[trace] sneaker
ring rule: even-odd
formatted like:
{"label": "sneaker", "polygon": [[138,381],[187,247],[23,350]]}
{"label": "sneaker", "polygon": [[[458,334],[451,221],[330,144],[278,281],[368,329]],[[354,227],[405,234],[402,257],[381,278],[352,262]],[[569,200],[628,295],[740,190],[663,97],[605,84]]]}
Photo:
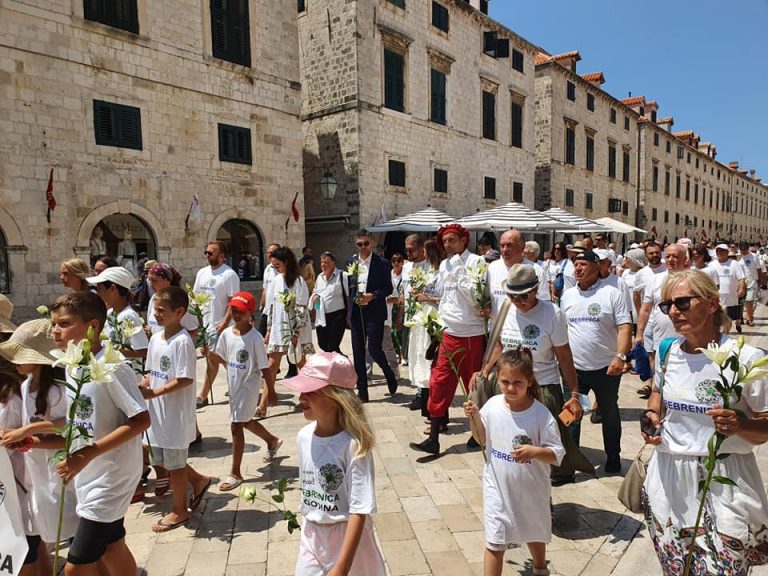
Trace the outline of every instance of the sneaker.
{"label": "sneaker", "polygon": [[409,446],[413,449],[435,455],[439,454],[440,450],[439,442],[436,442],[429,438],[424,441],[420,443],[411,442]]}
{"label": "sneaker", "polygon": [[599,411],[595,410],[591,413],[590,418],[590,422],[594,424],[598,424],[602,422],[602,417]]}
{"label": "sneaker", "polygon": [[609,474],[616,474],[621,472],[621,464],[619,456],[608,456],[604,467],[604,471]]}

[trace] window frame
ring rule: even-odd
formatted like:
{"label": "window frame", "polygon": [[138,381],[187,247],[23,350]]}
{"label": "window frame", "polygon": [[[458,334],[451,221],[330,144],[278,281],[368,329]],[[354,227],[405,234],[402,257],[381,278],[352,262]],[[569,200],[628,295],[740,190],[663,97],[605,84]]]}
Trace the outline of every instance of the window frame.
{"label": "window frame", "polygon": [[[211,38],[212,57],[247,67],[251,67],[252,60],[250,30],[250,22],[249,17],[250,13],[248,0],[225,0],[210,0]],[[222,28],[216,32],[220,25]]]}
{"label": "window frame", "polygon": [[566,96],[569,101],[575,102],[576,100],[576,84],[570,81],[567,81],[567,85]]}
{"label": "window frame", "polygon": [[482,89],[482,138],[487,140],[496,141],[497,139],[496,112],[496,94],[488,90]]}
{"label": "window frame", "polygon": [[525,74],[525,58],[523,52],[513,48],[512,50],[511,65],[512,69],[521,73]]}
{"label": "window frame", "polygon": [[496,177],[484,176],[483,185],[483,198],[487,200],[497,200]]}
{"label": "window frame", "polygon": [[[433,192],[443,194],[448,194],[448,172],[445,168],[435,167],[433,169]],[[438,189],[438,183],[444,183],[443,189]]]}
{"label": "window frame", "polygon": [[[405,112],[406,92],[406,59],[404,54],[384,45],[383,58],[383,73],[384,77],[383,86],[384,90],[383,101],[383,107],[392,110],[403,113]],[[396,62],[399,64],[399,70],[395,77],[389,75],[394,71],[392,68]]]}
{"label": "window frame", "polygon": [[512,201],[523,204],[524,202],[524,186],[523,182],[515,181],[513,182],[512,197]]}
{"label": "window frame", "polygon": [[[447,125],[447,75],[434,67],[430,67],[430,122],[442,125]],[[436,86],[436,79],[438,81]]]}
{"label": "window frame", "polygon": [[[407,166],[405,161],[397,159],[398,158],[389,157],[387,166],[388,170],[387,175],[388,176],[387,180],[388,186],[396,188],[407,188]],[[400,175],[400,167],[403,167]],[[402,180],[402,184],[398,183]],[[397,182],[392,180],[397,179]]]}
{"label": "window frame", "polygon": [[565,188],[565,207],[575,207],[575,191],[571,188]]}
{"label": "window frame", "polygon": [[[93,99],[93,126],[96,145],[138,150],[143,150],[141,114],[141,109],[137,107]],[[109,114],[109,120],[112,130],[112,138],[105,134],[106,125],[102,124],[105,114]],[[132,126],[133,138],[126,134]]]}
{"label": "window frame", "polygon": [[[99,23],[135,34],[139,34],[139,26],[137,0],[83,0],[83,9],[84,19],[90,21]],[[118,3],[122,3],[123,11],[128,10],[127,18],[121,19],[118,15]]]}
{"label": "window frame", "polygon": [[[524,116],[524,103],[517,101],[513,98],[510,105],[510,119],[511,125],[510,146],[517,148],[523,148]],[[519,109],[519,113],[515,111]]]}
{"label": "window frame", "polygon": [[[253,161],[252,150],[253,150],[252,137],[252,133],[250,128],[223,123],[218,123],[217,130],[218,134],[219,156],[219,161],[239,164],[244,165],[252,165]],[[232,145],[232,150],[231,154],[227,153],[225,149],[226,135],[231,133]],[[247,147],[244,151],[242,144],[247,141]]]}
{"label": "window frame", "polygon": [[450,12],[448,8],[436,0],[432,0],[432,7],[431,26],[447,34],[450,32]]}

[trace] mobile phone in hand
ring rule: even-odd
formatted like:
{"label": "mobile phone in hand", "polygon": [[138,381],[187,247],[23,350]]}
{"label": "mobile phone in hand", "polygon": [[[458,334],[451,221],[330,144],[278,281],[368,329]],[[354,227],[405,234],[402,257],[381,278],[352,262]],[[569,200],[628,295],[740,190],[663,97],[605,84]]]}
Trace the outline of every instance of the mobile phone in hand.
{"label": "mobile phone in hand", "polygon": [[641,431],[645,434],[650,437],[655,437],[659,436],[661,432],[661,428],[653,425],[650,419],[646,414],[642,414],[640,421],[641,427]]}
{"label": "mobile phone in hand", "polygon": [[566,407],[560,413],[558,417],[560,421],[563,425],[567,427],[571,425],[576,419],[574,414],[570,409]]}

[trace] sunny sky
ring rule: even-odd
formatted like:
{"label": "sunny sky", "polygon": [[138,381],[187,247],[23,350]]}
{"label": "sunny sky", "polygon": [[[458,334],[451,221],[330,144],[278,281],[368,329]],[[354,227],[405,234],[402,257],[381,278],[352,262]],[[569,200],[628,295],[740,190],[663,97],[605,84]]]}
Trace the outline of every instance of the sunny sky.
{"label": "sunny sky", "polygon": [[655,0],[639,3],[622,0],[538,0],[527,2],[516,0],[490,0],[490,16],[525,38],[554,54],[578,49],[582,58],[576,70],[581,74],[603,70],[607,81],[602,88],[617,98],[643,95],[660,103],[659,117],[672,116],[675,121],[673,131],[694,130],[705,140],[717,145],[718,161],[739,161],[742,168],[753,169],[768,183],[768,0]]}

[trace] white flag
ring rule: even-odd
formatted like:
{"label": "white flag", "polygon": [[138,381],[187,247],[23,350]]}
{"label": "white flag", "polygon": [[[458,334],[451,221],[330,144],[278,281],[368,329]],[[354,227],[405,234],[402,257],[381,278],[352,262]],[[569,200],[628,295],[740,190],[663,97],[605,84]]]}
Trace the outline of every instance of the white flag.
{"label": "white flag", "polygon": [[6,449],[0,448],[0,576],[17,576],[21,569],[27,553],[28,547],[21,514],[16,482],[9,456]]}

